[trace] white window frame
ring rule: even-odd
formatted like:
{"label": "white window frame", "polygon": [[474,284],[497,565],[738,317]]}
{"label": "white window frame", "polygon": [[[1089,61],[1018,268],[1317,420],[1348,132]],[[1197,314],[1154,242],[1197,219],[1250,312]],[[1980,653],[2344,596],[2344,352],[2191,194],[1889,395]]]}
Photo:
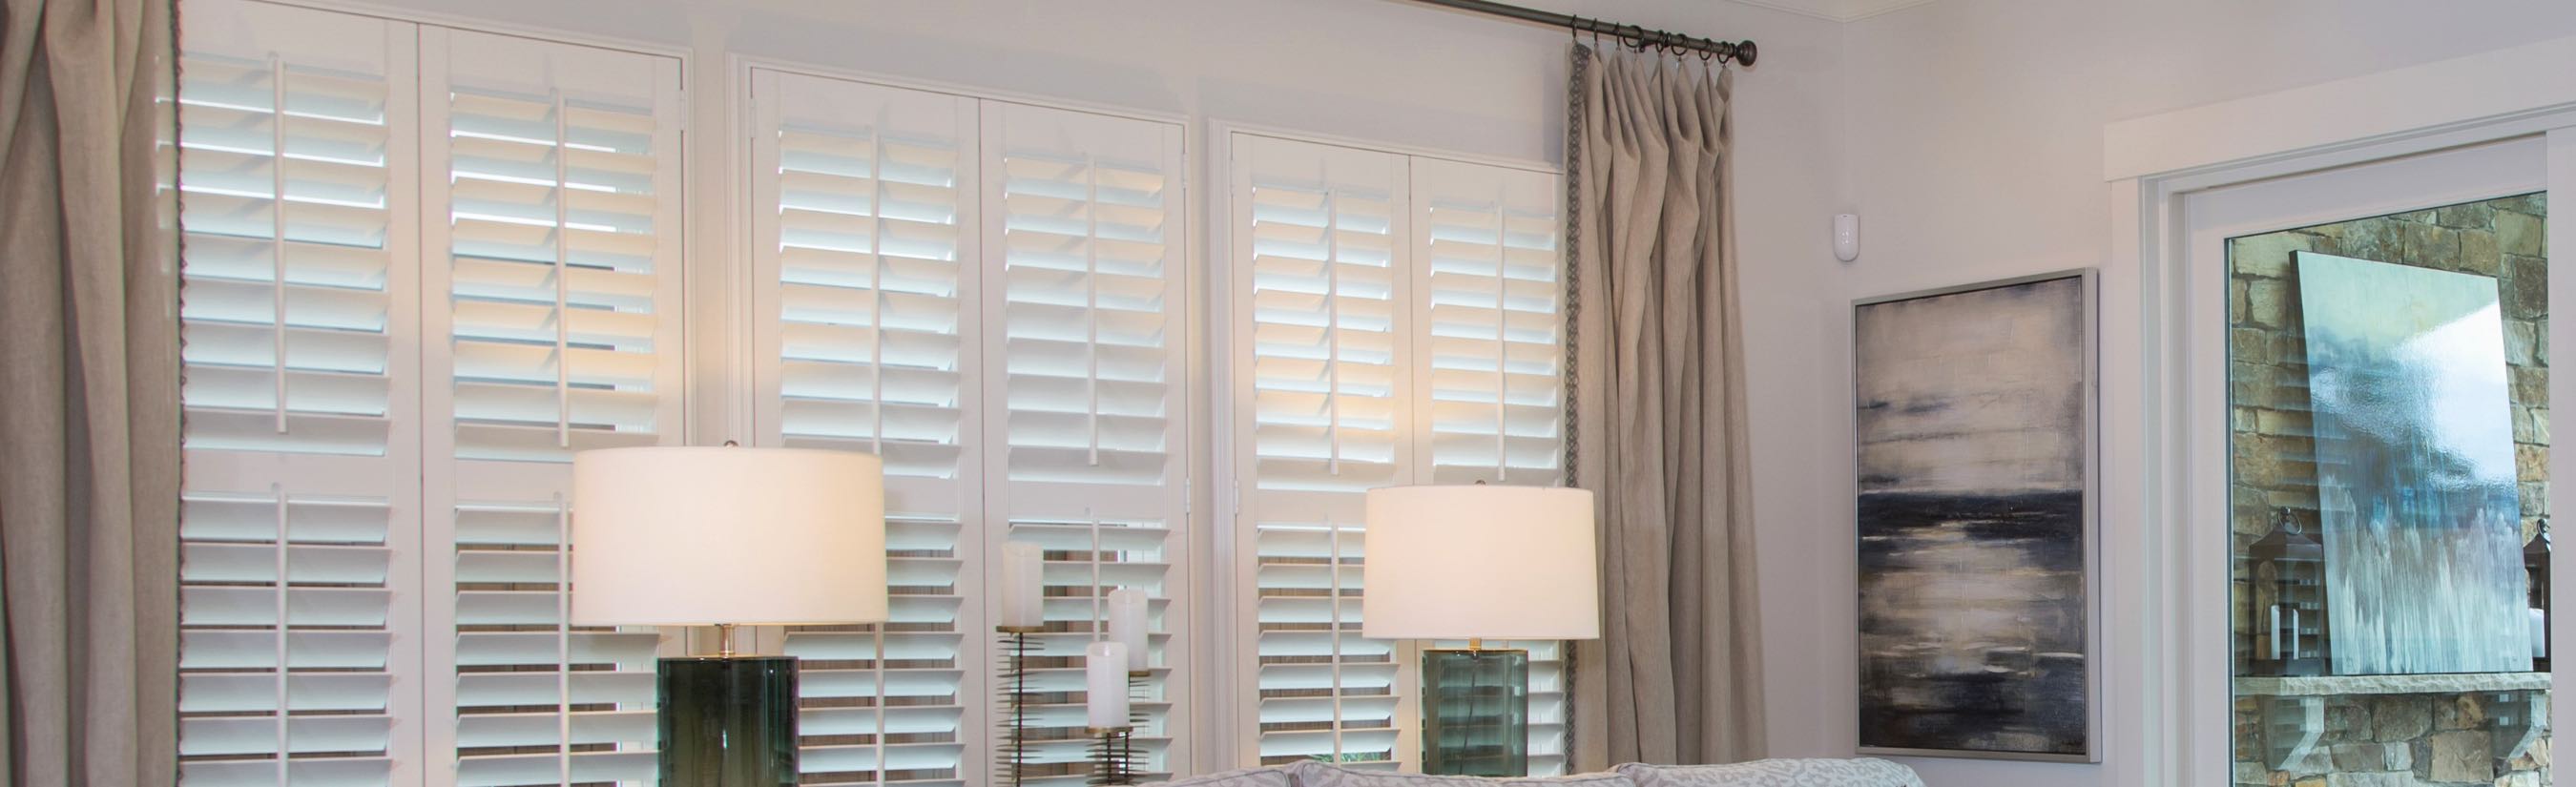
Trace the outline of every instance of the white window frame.
{"label": "white window frame", "polygon": [[[2547,171],[2535,174],[2553,195],[2576,194],[2576,50],[2546,42],[2107,124],[2104,133],[2110,216],[2104,291],[2135,295],[2103,302],[2103,386],[2105,554],[2132,556],[2105,564],[2106,619],[2137,622],[2105,630],[2107,703],[2124,711],[2108,714],[2105,759],[2116,787],[2228,783],[2231,775],[2228,562],[2227,522],[2226,357],[2214,311],[2192,296],[2213,272],[2195,269],[2194,238],[2218,227],[2193,227],[2185,213],[2187,194],[2521,138],[2541,137]],[[2553,210],[2545,223],[2554,248],[2576,239],[2576,211]],[[2552,308],[2576,302],[2576,282],[2560,275],[2548,285]],[[2576,380],[2551,380],[2551,408],[2576,407]],[[2387,113],[2368,97],[2433,96],[2405,113]],[[2548,501],[2553,510],[2576,503],[2576,485],[2552,484]],[[2576,342],[2576,321],[2555,320],[2548,341]],[[2552,729],[2576,722],[2576,708],[2552,702]],[[2442,204],[2442,192],[2409,193],[2400,207]],[[2552,444],[2551,462],[2576,461],[2576,445]],[[2576,557],[2561,549],[2552,555],[2553,572],[2576,568]],[[2576,588],[2553,588],[2553,609],[2576,602]],[[2576,640],[2576,632],[2559,630],[2551,647]]]}
{"label": "white window frame", "polygon": [[[1243,538],[1241,517],[1249,468],[1242,460],[1241,419],[1251,417],[1248,381],[1250,358],[1235,351],[1235,323],[1242,314],[1240,282],[1233,259],[1236,230],[1232,140],[1239,134],[1537,172],[1562,179],[1565,169],[1558,163],[1475,154],[1233,120],[1210,119],[1201,151],[1208,172],[1204,215],[1222,219],[1200,222],[1207,250],[1205,319],[1197,328],[1206,332],[1207,359],[1202,377],[1212,389],[1206,406],[1210,496],[1208,544],[1214,553],[1205,558],[1201,596],[1222,601],[1202,606],[1203,630],[1210,632],[1198,677],[1201,711],[1224,725],[1197,741],[1201,761],[1229,768],[1255,766],[1259,758],[1259,702],[1246,699],[1258,692],[1257,592],[1251,587],[1255,546]],[[1568,774],[1603,758],[1587,755],[1598,742],[1582,739],[1576,675],[1570,666],[1567,676]],[[1399,694],[1398,716],[1418,715],[1420,641],[1406,640],[1396,648],[1397,685],[1417,687]],[[1397,751],[1419,751],[1418,722],[1401,727]]]}

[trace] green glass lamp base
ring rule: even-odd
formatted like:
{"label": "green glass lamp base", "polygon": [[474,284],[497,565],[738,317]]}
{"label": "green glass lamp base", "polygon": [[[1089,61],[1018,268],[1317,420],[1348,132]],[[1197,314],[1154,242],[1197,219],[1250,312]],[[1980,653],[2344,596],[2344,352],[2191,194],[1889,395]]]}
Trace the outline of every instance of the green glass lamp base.
{"label": "green glass lamp base", "polygon": [[797,659],[786,656],[699,656],[661,659],[658,667],[660,754],[660,784],[664,787],[792,787],[798,783]]}
{"label": "green glass lamp base", "polygon": [[1528,772],[1528,653],[1524,650],[1469,650],[1433,649],[1424,651],[1423,674],[1424,753],[1423,772],[1431,774],[1521,777]]}

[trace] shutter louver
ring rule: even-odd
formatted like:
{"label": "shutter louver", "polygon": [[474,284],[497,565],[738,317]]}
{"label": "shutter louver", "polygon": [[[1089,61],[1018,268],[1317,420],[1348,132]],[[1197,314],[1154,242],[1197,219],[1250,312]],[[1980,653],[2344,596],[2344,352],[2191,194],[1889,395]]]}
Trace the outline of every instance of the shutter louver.
{"label": "shutter louver", "polygon": [[[1251,475],[1237,524],[1250,539],[1256,678],[1259,761],[1272,764],[1312,758],[1403,769],[1418,746],[1415,647],[1360,636],[1365,575],[1364,491],[1381,485],[1490,483],[1546,486],[1561,483],[1562,345],[1558,178],[1549,173],[1244,134],[1232,137],[1235,200],[1237,365],[1247,368],[1238,467]],[[1531,654],[1531,773],[1546,776],[1566,768],[1564,643],[1511,642]]]}
{"label": "shutter louver", "polygon": [[1411,278],[1404,272],[1406,183],[1401,156],[1238,134],[1235,143],[1238,368],[1249,368],[1250,410],[1242,442],[1252,477],[1242,514],[1252,546],[1259,762],[1274,764],[1310,759],[1395,768],[1409,757],[1409,706],[1400,687],[1411,673],[1392,643],[1361,637],[1364,491],[1409,482],[1411,449],[1402,430],[1413,371],[1408,368]]}
{"label": "shutter louver", "polygon": [[405,165],[414,154],[412,27],[361,16],[226,0],[194,0],[182,23],[181,139],[185,464],[181,509],[180,773],[189,785],[374,785],[418,780],[419,741],[398,728],[421,713],[418,692],[398,690],[421,675],[417,650],[397,646],[398,635],[420,626],[417,604],[403,603],[418,586],[418,390],[416,262],[408,223],[414,186]]}
{"label": "shutter louver", "polygon": [[989,550],[1006,540],[1038,543],[1046,554],[1047,630],[1038,635],[1031,682],[1042,695],[1032,721],[1031,784],[1076,785],[1086,776],[1082,647],[1105,633],[1106,595],[1123,586],[1148,593],[1152,673],[1133,691],[1138,749],[1150,774],[1172,770],[1174,739],[1188,725],[1174,700],[1185,679],[1183,575],[1172,567],[1183,551],[1185,472],[1177,458],[1186,421],[1183,151],[1180,127],[1174,124],[988,100],[982,108],[986,239],[984,301],[991,327],[985,337],[984,429],[995,450],[985,453]]}
{"label": "shutter louver", "polygon": [[981,379],[975,366],[975,106],[969,99],[755,68],[751,76],[756,115],[752,155],[754,254],[761,365],[757,434],[773,444],[875,453],[886,462],[890,622],[882,625],[790,627],[785,651],[800,658],[802,769],[806,784],[969,784],[967,740],[981,738],[983,701],[968,699],[982,680],[980,615],[964,607],[963,571],[981,552],[962,527],[977,509],[981,424],[969,415]]}
{"label": "shutter louver", "polygon": [[431,27],[423,31],[426,167],[436,178],[428,192],[425,285],[434,295],[423,319],[431,342],[426,490],[429,541],[442,547],[428,563],[429,588],[449,601],[432,608],[433,695],[432,749],[452,751],[455,780],[466,787],[650,781],[657,765],[653,678],[659,634],[651,628],[571,627],[566,586],[569,458],[585,449],[678,442],[680,428],[678,65],[670,58]]}
{"label": "shutter louver", "polygon": [[[1414,341],[1422,383],[1416,390],[1416,444],[1424,447],[1426,484],[1489,483],[1553,487],[1562,484],[1562,323],[1561,178],[1546,173],[1415,156],[1411,162],[1417,323]],[[1567,766],[1564,643],[1560,641],[1504,641],[1492,646],[1525,649],[1529,652],[1529,766],[1531,775],[1562,774]],[[1434,647],[1465,647],[1465,642],[1439,642]]]}

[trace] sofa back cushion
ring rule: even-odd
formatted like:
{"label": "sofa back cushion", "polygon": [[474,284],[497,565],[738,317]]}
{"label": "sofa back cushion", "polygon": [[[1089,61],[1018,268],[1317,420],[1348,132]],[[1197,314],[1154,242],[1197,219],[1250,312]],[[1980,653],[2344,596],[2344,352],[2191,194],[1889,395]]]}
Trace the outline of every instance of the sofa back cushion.
{"label": "sofa back cushion", "polygon": [[1615,772],[1556,777],[1492,778],[1419,774],[1350,768],[1317,761],[1305,761],[1292,767],[1300,787],[1639,787],[1626,775]]}
{"label": "sofa back cushion", "polygon": [[1618,766],[1617,771],[1630,777],[1638,787],[1924,787],[1924,783],[1910,768],[1887,760],[1863,758],[1859,759],[1772,759],[1725,765],[1665,765],[1629,764]]}
{"label": "sofa back cushion", "polygon": [[1289,768],[1284,766],[1237,770],[1184,778],[1174,781],[1156,783],[1148,787],[1297,787]]}

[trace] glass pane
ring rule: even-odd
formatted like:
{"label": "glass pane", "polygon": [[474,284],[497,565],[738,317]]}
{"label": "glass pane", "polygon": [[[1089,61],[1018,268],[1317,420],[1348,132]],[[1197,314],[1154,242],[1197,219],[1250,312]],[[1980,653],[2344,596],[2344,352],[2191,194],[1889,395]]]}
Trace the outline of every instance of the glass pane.
{"label": "glass pane", "polygon": [[2239,237],[2229,240],[2229,335],[2232,477],[2235,783],[2280,786],[2449,783],[2539,787],[2547,778],[2547,317],[2543,195],[2532,194]]}

